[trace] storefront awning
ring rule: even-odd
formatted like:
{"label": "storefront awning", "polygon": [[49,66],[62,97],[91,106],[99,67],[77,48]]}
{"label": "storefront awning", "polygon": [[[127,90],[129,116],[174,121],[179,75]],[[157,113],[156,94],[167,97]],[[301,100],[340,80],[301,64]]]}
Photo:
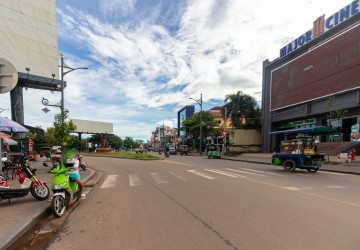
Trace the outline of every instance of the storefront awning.
{"label": "storefront awning", "polygon": [[18,145],[18,142],[12,139],[8,138],[2,138],[4,144],[13,145]]}
{"label": "storefront awning", "polygon": [[318,135],[336,135],[341,133],[336,129],[326,126],[316,126],[314,127],[300,128],[287,130],[277,131],[270,132],[270,134],[305,134],[313,136]]}

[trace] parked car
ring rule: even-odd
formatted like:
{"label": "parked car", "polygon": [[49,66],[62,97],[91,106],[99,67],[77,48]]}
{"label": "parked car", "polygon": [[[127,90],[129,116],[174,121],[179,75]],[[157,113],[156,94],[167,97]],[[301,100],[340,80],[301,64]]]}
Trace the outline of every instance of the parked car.
{"label": "parked car", "polygon": [[174,148],[176,147],[169,147],[169,154],[172,155],[176,155],[177,153],[176,149]]}
{"label": "parked car", "polygon": [[146,151],[142,148],[136,148],[135,151],[137,153],[142,153]]}

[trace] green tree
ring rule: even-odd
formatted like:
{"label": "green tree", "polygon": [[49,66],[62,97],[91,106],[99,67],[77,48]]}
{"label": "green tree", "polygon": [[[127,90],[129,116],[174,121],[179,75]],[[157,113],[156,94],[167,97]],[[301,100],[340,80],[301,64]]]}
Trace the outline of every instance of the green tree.
{"label": "green tree", "polygon": [[53,146],[58,145],[55,136],[55,128],[51,127],[47,128],[47,129],[44,134],[44,139],[46,143],[50,146]]}
{"label": "green tree", "polygon": [[129,137],[126,137],[123,142],[125,148],[126,147],[128,149],[132,148],[136,148],[138,145],[134,142],[133,138]]}
{"label": "green tree", "polygon": [[71,121],[66,121],[68,117],[68,110],[65,109],[63,113],[58,113],[60,114],[55,115],[55,119],[53,124],[54,126],[54,136],[58,145],[72,145],[69,143],[73,143],[73,142],[71,134],[72,133],[76,130],[76,125]]}
{"label": "green tree", "polygon": [[[261,117],[261,111],[259,115],[260,110],[256,101],[255,98],[245,94],[241,90],[234,94],[230,94],[225,96],[225,104],[221,110],[223,116],[225,117],[225,109],[226,111],[226,117],[231,117],[231,125],[238,129],[243,128],[254,128],[255,124],[260,124],[260,122],[255,122],[255,119]],[[246,120],[246,124],[243,120],[244,116]]]}
{"label": "green tree", "polygon": [[334,108],[333,107],[333,103],[335,99],[335,96],[330,96],[327,101],[326,104],[327,110],[328,108],[329,116],[328,114],[329,123],[331,126],[332,119],[337,119],[338,125],[339,126],[340,119],[342,119],[347,111],[346,109]]}
{"label": "green tree", "polygon": [[[119,149],[122,145],[123,143],[122,139],[118,136],[113,134],[106,134],[106,139],[109,144],[111,148]],[[87,140],[88,142],[92,142],[94,144],[100,145],[101,143],[102,134],[94,134],[89,138]]]}
{"label": "green tree", "polygon": [[[221,131],[220,130],[222,129],[216,128],[218,124],[213,114],[209,111],[202,111],[202,137],[205,138],[211,135],[220,135]],[[194,138],[198,138],[200,135],[200,112],[195,112],[193,116],[187,119],[182,122],[182,126],[180,129],[187,132],[187,134],[192,134]]]}

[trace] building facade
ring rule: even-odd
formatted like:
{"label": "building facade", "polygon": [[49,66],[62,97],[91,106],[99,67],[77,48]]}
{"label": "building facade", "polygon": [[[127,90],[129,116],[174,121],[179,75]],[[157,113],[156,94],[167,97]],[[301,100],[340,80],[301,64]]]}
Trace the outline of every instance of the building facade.
{"label": "building facade", "polygon": [[[360,114],[360,6],[359,0],[355,0],[334,14],[328,17],[322,16],[313,22],[313,28],[279,50],[280,54],[279,58],[271,62],[267,60],[263,62],[262,120],[263,124],[262,132],[263,152],[270,152],[271,148],[276,145],[278,138],[274,135],[270,136],[270,132],[294,128],[327,125],[337,128],[342,134],[335,139],[344,141],[359,140],[353,136],[359,134]],[[327,137],[320,137],[320,141],[327,141]],[[357,134],[353,131],[357,126]]]}
{"label": "building facade", "polygon": [[189,118],[194,114],[195,110],[195,106],[191,105],[187,106],[186,106],[179,110],[177,116],[177,131],[178,141],[181,142],[186,140],[187,139],[187,135],[185,131],[180,130],[183,121]]}

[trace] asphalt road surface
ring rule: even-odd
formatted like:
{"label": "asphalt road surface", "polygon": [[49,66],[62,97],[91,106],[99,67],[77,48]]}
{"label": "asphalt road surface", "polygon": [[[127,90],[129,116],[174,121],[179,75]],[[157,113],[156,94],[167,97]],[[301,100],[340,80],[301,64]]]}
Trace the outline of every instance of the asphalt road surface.
{"label": "asphalt road surface", "polygon": [[265,165],[205,158],[197,156],[171,156],[160,161],[129,160],[112,158],[85,158],[88,167],[104,172],[102,178],[85,200],[81,201],[61,230],[52,241],[49,249],[127,249],[131,250],[144,249],[168,250],[173,249],[293,249],[360,249],[360,198],[359,176],[323,172],[311,173],[299,170],[292,173],[286,173],[279,167]]}

